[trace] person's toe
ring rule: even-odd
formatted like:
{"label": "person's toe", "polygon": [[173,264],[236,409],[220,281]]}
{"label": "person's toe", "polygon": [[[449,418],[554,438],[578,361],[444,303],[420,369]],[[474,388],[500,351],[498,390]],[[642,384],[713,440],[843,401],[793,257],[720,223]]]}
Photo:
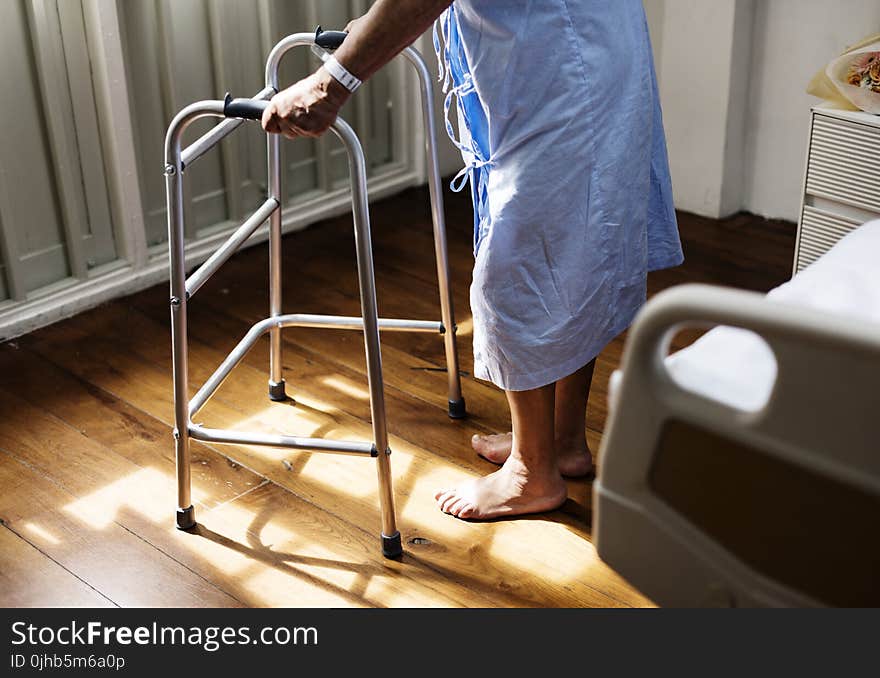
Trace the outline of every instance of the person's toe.
{"label": "person's toe", "polygon": [[455,492],[447,492],[439,501],[440,507],[442,511],[446,513],[450,513],[450,509],[453,505],[459,498]]}
{"label": "person's toe", "polygon": [[488,442],[488,437],[483,435],[477,434],[473,434],[471,441],[472,447],[479,453],[483,452]]}
{"label": "person's toe", "polygon": [[459,518],[467,520],[476,517],[477,512],[475,507],[472,503],[468,502],[463,502],[463,504],[458,507],[458,511],[455,515]]}
{"label": "person's toe", "polygon": [[452,515],[457,517],[461,517],[461,512],[469,503],[465,498],[461,497],[457,497],[454,501],[452,501],[448,507],[446,512]]}
{"label": "person's toe", "polygon": [[444,489],[439,491],[435,494],[435,500],[440,507],[442,509],[445,504],[454,496],[452,491]]}

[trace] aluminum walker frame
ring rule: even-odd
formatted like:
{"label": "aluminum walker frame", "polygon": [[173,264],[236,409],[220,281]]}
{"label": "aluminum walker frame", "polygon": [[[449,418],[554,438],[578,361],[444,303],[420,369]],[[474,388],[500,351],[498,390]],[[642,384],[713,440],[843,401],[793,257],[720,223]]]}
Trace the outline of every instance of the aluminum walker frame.
{"label": "aluminum walker frame", "polygon": [[[268,199],[187,279],[185,270],[183,192],[183,173],[198,159],[248,119],[259,120],[269,100],[278,90],[278,71],[283,55],[296,46],[316,46],[329,51],[339,47],[347,34],[337,31],[323,32],[320,28],[314,33],[297,33],[282,39],[271,52],[266,65],[266,87],[251,99],[206,100],[186,106],[171,122],[165,141],[165,166],[170,258],[171,320],[175,422],[174,431],[178,497],[177,528],[187,530],[197,525],[191,498],[190,438],[210,443],[258,445],[371,457],[377,460],[383,555],[396,558],[402,554],[401,537],[396,525],[390,466],[379,335],[380,330],[437,332],[443,335],[447,365],[449,417],[463,418],[466,412],[461,390],[447,252],[441,180],[435,142],[436,124],[431,76],[421,55],[411,46],[402,52],[418,73],[422,102],[435,249],[441,307],[441,322],[378,318],[371,242],[365,158],[361,144],[352,128],[339,117],[331,128],[346,148],[351,176],[352,204],[362,317],[298,314],[282,315],[281,252],[283,192],[281,186],[280,135],[268,135]],[[213,429],[194,424],[192,420],[254,344],[265,334],[270,333],[269,398],[275,402],[287,399],[281,359],[281,329],[291,327],[362,330],[364,335],[373,438],[372,443],[296,437],[291,435]],[[189,399],[188,378],[187,306],[192,295],[268,220],[269,224],[269,317],[255,324],[194,396]],[[206,117],[227,118],[185,149],[181,149],[182,132],[194,121]]]}

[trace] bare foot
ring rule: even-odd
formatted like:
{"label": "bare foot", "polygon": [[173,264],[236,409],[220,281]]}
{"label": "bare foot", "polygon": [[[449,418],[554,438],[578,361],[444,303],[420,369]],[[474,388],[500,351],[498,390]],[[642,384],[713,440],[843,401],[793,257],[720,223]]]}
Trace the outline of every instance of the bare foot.
{"label": "bare foot", "polygon": [[517,456],[510,455],[499,470],[482,478],[468,480],[455,489],[438,491],[434,497],[442,511],[459,518],[481,520],[550,511],[559,507],[566,501],[567,489],[564,481],[558,473],[549,473],[545,476],[530,474]]}
{"label": "bare foot", "polygon": [[474,434],[471,441],[472,446],[478,455],[495,464],[500,465],[504,463],[511,453],[513,439],[512,432],[499,434],[483,435]]}
{"label": "bare foot", "polygon": [[[562,475],[568,477],[575,478],[587,476],[593,471],[593,462],[591,453],[585,442],[580,446],[561,446],[557,451],[557,465]],[[472,436],[472,446],[478,455],[495,464],[502,465],[510,455],[512,447],[512,433],[505,434],[477,435]]]}

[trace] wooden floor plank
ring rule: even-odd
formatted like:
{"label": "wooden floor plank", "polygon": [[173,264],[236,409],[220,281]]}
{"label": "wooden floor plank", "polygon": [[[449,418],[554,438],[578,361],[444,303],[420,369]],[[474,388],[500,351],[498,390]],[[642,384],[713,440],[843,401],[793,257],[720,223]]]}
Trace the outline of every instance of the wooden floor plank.
{"label": "wooden floor plank", "polygon": [[0,420],[0,459],[5,473],[13,475],[16,485],[37,487],[47,497],[49,482],[64,491],[52,493],[52,503],[38,506],[29,515],[7,522],[7,528],[25,536],[42,551],[117,604],[143,606],[238,606],[238,602],[222,592],[125,528],[117,519],[120,507],[146,515],[155,515],[154,500],[170,494],[165,487],[172,478],[152,468],[138,467],[0,388],[0,410],[11,415]]}
{"label": "wooden floor plank", "polygon": [[[90,439],[112,450],[120,456],[140,466],[160,465],[170,472],[174,469],[173,439],[167,426],[158,420],[61,369],[29,351],[0,345],[0,373],[5,375],[0,385],[36,407],[42,408]],[[200,505],[210,508],[233,498],[259,485],[262,477],[229,461],[209,448],[196,442],[192,446],[192,472],[194,489]],[[52,384],[52,390],[46,390],[46,384]]]}
{"label": "wooden floor plank", "polygon": [[113,607],[112,602],[49,558],[35,547],[7,528],[0,526],[0,606],[13,608],[18,607]]}

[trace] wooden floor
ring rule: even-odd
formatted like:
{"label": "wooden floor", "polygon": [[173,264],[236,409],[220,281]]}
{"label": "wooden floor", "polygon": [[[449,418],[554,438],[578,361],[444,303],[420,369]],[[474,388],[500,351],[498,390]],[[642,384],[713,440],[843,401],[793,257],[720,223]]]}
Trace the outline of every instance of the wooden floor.
{"label": "wooden floor", "polygon": [[[400,562],[384,560],[379,553],[376,475],[372,460],[260,448],[193,445],[193,483],[199,528],[192,534],[173,529],[175,498],[167,286],[161,285],[0,346],[0,606],[642,606],[651,604],[597,558],[590,536],[591,484],[584,480],[569,482],[569,500],[560,511],[528,519],[484,524],[461,522],[434,508],[433,490],[492,469],[470,451],[471,434],[510,429],[503,393],[472,378],[468,292],[471,263],[470,207],[462,196],[449,196],[450,247],[468,420],[455,423],[447,418],[442,341],[431,335],[383,334],[383,354],[397,511],[406,553]],[[349,332],[286,330],[284,365],[294,403],[270,403],[266,397],[267,343],[259,343],[197,419],[218,427],[277,430],[302,435],[369,439],[369,413],[361,335]],[[650,291],[697,280],[765,291],[789,277],[795,227],[742,215],[722,222],[680,215],[687,262],[682,268],[651,275]],[[413,190],[374,206],[373,227],[380,311],[384,316],[439,319],[425,190]],[[190,319],[192,385],[200,385],[251,324],[266,315],[266,247],[240,253],[193,300]],[[285,238],[285,311],[359,314],[350,219],[331,220]],[[588,417],[588,440],[597,450],[606,417],[606,382],[621,358],[622,337],[608,347],[598,362]]]}

